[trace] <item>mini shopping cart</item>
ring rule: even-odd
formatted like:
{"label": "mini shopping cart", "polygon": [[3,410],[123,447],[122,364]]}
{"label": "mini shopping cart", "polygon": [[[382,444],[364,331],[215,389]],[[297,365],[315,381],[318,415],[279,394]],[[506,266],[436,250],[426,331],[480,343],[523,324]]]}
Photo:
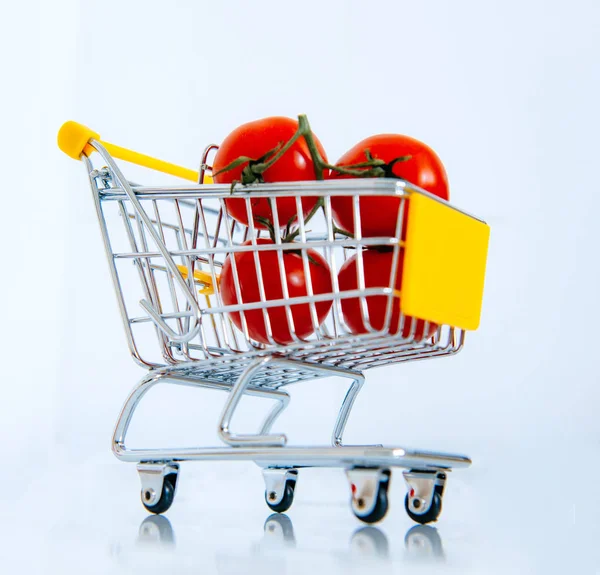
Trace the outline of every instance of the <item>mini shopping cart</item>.
{"label": "mini shopping cart", "polygon": [[[181,460],[252,460],[263,469],[266,505],[278,513],[291,507],[299,469],[307,467],[339,467],[345,469],[350,484],[352,512],[367,524],[382,520],[388,508],[387,493],[393,466],[402,468],[408,491],[404,504],[410,517],[421,524],[435,521],[440,514],[447,474],[451,469],[467,467],[471,462],[466,456],[393,447],[343,445],[343,432],[367,369],[409,361],[456,354],[464,344],[466,331],[479,327],[489,232],[486,224],[402,180],[380,178],[262,184],[231,190],[229,185],[213,185],[208,161],[216,146],[207,147],[198,173],[101,141],[99,135],[76,122],[68,122],[59,130],[59,147],[72,158],[84,160],[130,352],[137,363],[149,370],[126,399],[113,435],[112,450],[120,460],[138,463],[142,503],[149,512],[161,514],[171,507],[177,486]],[[221,447],[130,449],[125,439],[134,412],[145,394],[158,383],[224,390],[228,394],[217,428]],[[262,286],[260,301],[243,302],[238,277],[234,272],[237,305],[224,305],[219,288],[219,276],[226,257],[245,250],[254,253],[257,277],[263,277],[257,252],[274,249],[281,264],[286,249],[301,255],[305,272],[310,277],[308,249],[317,250],[326,260],[331,271],[332,293],[314,294],[309,283],[306,296],[289,298],[282,278],[283,299],[267,300]],[[334,426],[331,446],[286,447],[286,436],[270,430],[289,402],[288,385],[332,375],[351,381]],[[356,230],[360,230],[360,201],[369,196],[398,196],[400,203],[395,237],[347,237],[338,233],[332,218],[331,200],[338,195],[352,198]],[[276,401],[258,433],[235,433],[229,424],[244,394]],[[113,157],[195,181],[187,186],[147,187],[128,182]],[[362,261],[366,248],[385,245],[394,254],[389,286],[366,288]],[[251,198],[267,198],[272,205],[276,244],[258,245],[262,233],[253,223]],[[295,198],[298,212],[298,238],[285,244],[280,238],[285,224],[278,221],[277,198]],[[240,330],[231,323],[234,312],[243,317],[252,310],[262,310],[269,343],[252,340],[245,320]],[[353,334],[344,321],[342,299],[358,298],[367,333]],[[292,343],[279,345],[272,338],[269,309],[284,308]],[[337,285],[337,272],[349,255],[357,257],[357,289],[342,292]],[[292,306],[309,306],[315,333],[302,339],[295,333]],[[385,324],[376,330],[369,321],[368,296],[387,298]],[[228,215],[225,201],[231,197],[245,198],[250,226],[242,226]],[[302,198],[323,198],[323,207],[306,228],[302,216]],[[314,308],[320,301],[331,301],[331,311],[321,326]],[[390,330],[393,304],[401,306],[399,329]],[[395,284],[396,273],[402,273],[400,305]],[[418,330],[416,317],[425,320],[425,329]],[[95,168],[92,157],[102,160]]]}

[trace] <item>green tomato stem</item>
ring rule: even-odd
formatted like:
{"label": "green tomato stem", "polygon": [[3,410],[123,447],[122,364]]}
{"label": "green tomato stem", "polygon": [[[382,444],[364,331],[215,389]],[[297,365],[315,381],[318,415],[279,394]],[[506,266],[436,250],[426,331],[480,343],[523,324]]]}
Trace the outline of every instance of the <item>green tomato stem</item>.
{"label": "green tomato stem", "polygon": [[[245,163],[247,164],[242,171],[242,186],[258,182],[264,182],[263,176],[264,172],[274,165],[294,144],[300,137],[304,138],[311,156],[316,181],[324,180],[324,171],[329,170],[342,175],[346,175],[358,178],[381,177],[396,177],[393,173],[393,167],[396,163],[409,160],[412,156],[402,156],[387,162],[372,157],[370,150],[364,150],[366,161],[346,166],[338,166],[327,163],[322,157],[318,148],[307,117],[304,113],[298,116],[298,128],[292,137],[284,144],[280,143],[277,147],[269,151],[256,160],[246,157],[238,158],[222,169],[217,174],[231,170]],[[283,242],[292,242],[300,233],[299,228],[290,232],[293,218],[287,222]],[[318,201],[303,221],[305,225],[311,220],[320,208],[324,208],[324,201],[321,196]],[[265,218],[257,218],[268,230],[271,238],[275,243],[275,235],[272,223]],[[350,237],[354,236],[341,230],[334,225],[334,232]],[[233,181],[231,191],[235,186],[240,181]]]}
{"label": "green tomato stem", "polygon": [[[304,225],[306,225],[314,216],[320,208],[324,206],[324,199],[321,197],[319,197],[318,201],[312,209],[307,215],[304,220]],[[287,234],[283,240],[284,244],[292,241],[300,234],[300,229],[298,228],[292,232]]]}

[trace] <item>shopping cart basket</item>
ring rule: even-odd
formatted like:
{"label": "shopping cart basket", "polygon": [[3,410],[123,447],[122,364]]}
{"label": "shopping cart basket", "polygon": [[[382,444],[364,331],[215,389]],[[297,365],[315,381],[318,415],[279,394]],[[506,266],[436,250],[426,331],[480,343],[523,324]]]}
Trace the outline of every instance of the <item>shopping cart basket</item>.
{"label": "shopping cart basket", "polygon": [[[367,369],[402,362],[456,354],[464,345],[465,331],[479,327],[489,232],[488,225],[402,180],[380,178],[262,184],[249,187],[212,184],[207,163],[214,146],[206,149],[198,173],[100,141],[99,135],[76,122],[67,122],[59,132],[59,147],[71,157],[83,160],[91,188],[130,352],[137,363],[149,370],[127,398],[116,425],[111,448],[120,460],[138,463],[143,506],[152,513],[165,513],[174,499],[181,460],[252,460],[263,469],[266,504],[279,513],[291,506],[300,467],[344,467],[351,487],[351,509],[359,519],[370,524],[384,518],[388,505],[387,494],[392,467],[401,467],[408,487],[405,506],[410,517],[421,524],[438,519],[448,471],[471,465],[466,456],[382,446],[344,446],[343,431]],[[124,441],[132,416],[144,395],[158,383],[225,390],[228,394],[217,428],[221,447],[130,449]],[[291,399],[286,389],[289,384],[331,376],[346,378],[351,382],[335,423],[331,447],[290,447],[284,434],[271,433],[271,427]],[[334,226],[331,205],[337,195],[352,200],[356,230],[360,230],[360,202],[370,196],[394,196],[401,200],[395,237],[347,237]],[[291,297],[285,281],[285,254],[296,253],[310,280],[311,249],[326,260],[332,287],[327,293],[314,293],[308,280],[306,294]],[[229,424],[243,394],[277,400],[258,433],[236,433]],[[144,187],[126,180],[114,157],[195,181],[193,186]],[[367,287],[364,266],[365,253],[375,246],[391,253],[390,281],[386,286]],[[234,254],[253,253],[260,298],[244,302]],[[262,251],[276,253],[282,298],[274,300],[266,296],[260,257]],[[257,241],[269,233],[254,226],[252,199],[261,197],[272,203],[274,242]],[[294,198],[298,210],[296,239],[280,240],[287,223],[278,221],[277,199]],[[225,259],[231,257],[237,302],[225,305],[219,283]],[[342,290],[338,284],[338,271],[349,257],[356,258],[356,289]],[[365,333],[352,333],[344,315],[344,301],[359,302]],[[231,197],[245,201],[249,223],[246,227],[231,219],[225,204]],[[369,297],[386,298],[384,325],[370,321]],[[302,200],[322,198],[322,208],[306,226],[302,216]],[[282,344],[275,339],[274,311],[281,309],[290,337]],[[312,333],[299,335],[294,326],[298,308],[310,314]],[[267,336],[261,341],[252,336],[249,326],[258,311]],[[316,306],[324,302],[332,308],[321,325]],[[393,325],[393,311],[400,306],[400,319]],[[400,273],[402,281],[399,295],[396,280]],[[101,159],[96,168],[91,157]]]}

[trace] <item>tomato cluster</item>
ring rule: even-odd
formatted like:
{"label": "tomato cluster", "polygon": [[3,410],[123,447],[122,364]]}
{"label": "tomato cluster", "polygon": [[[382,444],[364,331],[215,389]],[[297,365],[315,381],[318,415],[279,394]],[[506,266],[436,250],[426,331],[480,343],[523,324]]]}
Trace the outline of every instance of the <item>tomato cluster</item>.
{"label": "tomato cluster", "polygon": [[[256,250],[240,251],[229,255],[224,263],[219,284],[224,305],[250,304],[262,301],[261,296],[268,302],[282,301],[281,303],[229,314],[233,322],[241,330],[247,329],[251,339],[264,344],[287,344],[308,338],[325,320],[331,308],[333,298],[302,304],[284,305],[284,300],[311,295],[315,296],[333,294],[332,272],[325,258],[315,250],[295,250],[293,244],[300,216],[307,222],[320,207],[319,198],[302,197],[300,215],[295,197],[281,197],[275,201],[249,193],[248,199],[238,196],[225,199],[227,213],[242,225],[268,231],[272,239],[256,238]],[[283,117],[272,117],[241,125],[225,138],[218,150],[213,163],[213,177],[216,183],[243,184],[365,177],[383,177],[403,179],[445,200],[449,199],[447,176],[440,159],[431,148],[416,139],[396,134],[374,135],[360,142],[343,155],[335,165],[328,164],[323,146],[312,132],[304,115],[298,121]],[[387,295],[366,296],[367,322],[358,296],[341,299],[342,314],[347,328],[354,334],[386,329],[390,333],[420,339],[432,337],[438,326],[408,317],[400,326],[400,293],[403,265],[403,249],[394,257],[394,249],[387,247],[372,247],[350,257],[339,270],[338,281],[340,292],[359,289],[359,268],[363,270],[365,288],[395,287],[391,306]],[[356,225],[352,196],[332,196],[331,205],[334,224],[340,233],[354,237],[397,237],[398,222],[404,222],[400,240],[404,239],[408,220],[408,200],[400,217],[401,198],[391,196],[361,196],[359,206],[360,228]],[[289,249],[276,248],[277,235],[282,235],[282,243]],[[253,245],[251,239],[243,245]]]}

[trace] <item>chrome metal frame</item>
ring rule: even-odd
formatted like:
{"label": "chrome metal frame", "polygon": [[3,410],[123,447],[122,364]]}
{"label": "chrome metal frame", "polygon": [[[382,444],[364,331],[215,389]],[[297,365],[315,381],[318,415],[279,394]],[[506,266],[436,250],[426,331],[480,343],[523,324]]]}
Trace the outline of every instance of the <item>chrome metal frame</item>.
{"label": "chrome metal frame", "polygon": [[[231,191],[229,185],[142,187],[128,181],[101,142],[89,141],[106,165],[96,170],[89,156],[82,156],[93,194],[94,202],[130,352],[137,363],[150,370],[127,398],[116,425],[111,448],[121,460],[168,465],[181,460],[249,459],[266,468],[295,468],[307,466],[384,467],[398,466],[425,470],[469,466],[470,460],[465,456],[370,446],[343,446],[343,432],[357,396],[365,381],[364,370],[402,362],[456,354],[464,345],[465,331],[440,325],[431,338],[427,321],[418,340],[416,319],[400,316],[398,327],[392,327],[392,311],[397,293],[394,288],[402,245],[404,203],[410,194],[428,194],[404,181],[384,179],[301,182],[255,185],[250,196],[247,188]],[[159,449],[129,449],[124,443],[133,414],[146,392],[159,383],[218,389],[229,392],[216,431],[225,447]],[[286,435],[270,433],[272,426],[291,398],[281,387],[301,381],[331,376],[349,379],[351,383],[341,407],[332,434],[332,447],[286,447]],[[352,196],[356,230],[360,230],[360,198],[372,196],[396,196],[401,201],[395,237],[349,238],[338,234],[333,224],[331,199],[336,196]],[[277,401],[257,434],[232,432],[231,419],[244,394]],[[394,255],[389,285],[376,288],[365,287],[363,251],[370,246],[387,246]],[[243,302],[234,253],[253,252],[261,301]],[[262,197],[271,202],[276,242],[270,246],[256,243],[264,232],[254,227],[250,197]],[[263,287],[259,251],[275,251],[280,268],[282,299],[268,300]],[[309,289],[304,297],[289,297],[285,276],[284,252],[300,253]],[[333,289],[330,293],[312,294],[308,249],[318,251],[329,264]],[[279,198],[296,199],[298,236],[294,242],[283,243],[277,204]],[[224,305],[219,289],[219,272],[227,256],[231,258],[238,305]],[[342,299],[358,298],[367,334],[353,334],[343,320]],[[337,273],[349,254],[357,254],[357,290],[339,291]],[[274,339],[269,310],[283,307],[293,342],[283,345]],[[296,335],[292,306],[308,305],[314,334],[304,338]],[[382,329],[375,329],[370,322],[367,297],[387,297],[385,321]],[[269,343],[259,343],[250,336],[246,313],[261,310]],[[227,213],[225,201],[230,197],[245,198],[249,227],[238,224]],[[302,217],[302,198],[324,198],[323,211],[311,221],[312,231],[307,230]],[[193,271],[200,270],[209,276],[212,293],[200,295]],[[316,303],[331,302],[331,312],[321,325],[317,318]],[[209,167],[208,156],[217,146],[209,146],[201,159],[200,183]],[[240,314],[242,329],[235,327],[230,316]],[[132,301],[135,284],[140,292]],[[177,264],[188,270],[185,278]],[[135,312],[137,302],[144,313]]]}

